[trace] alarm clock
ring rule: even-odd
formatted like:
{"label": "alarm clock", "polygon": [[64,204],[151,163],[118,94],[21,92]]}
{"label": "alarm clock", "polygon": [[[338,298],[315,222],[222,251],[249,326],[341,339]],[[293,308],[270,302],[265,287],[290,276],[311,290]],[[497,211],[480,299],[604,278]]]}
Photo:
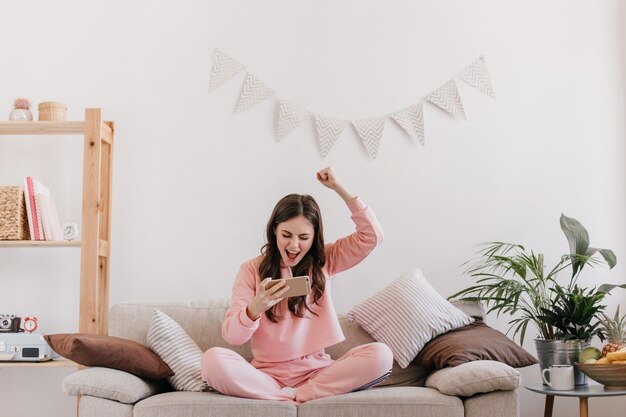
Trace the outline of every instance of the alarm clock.
{"label": "alarm clock", "polygon": [[38,326],[38,322],[36,317],[25,317],[23,321],[23,326],[24,330],[31,333],[36,330]]}
{"label": "alarm clock", "polygon": [[78,227],[76,223],[64,223],[63,226],[63,235],[65,240],[69,240],[70,241],[74,239],[78,236]]}

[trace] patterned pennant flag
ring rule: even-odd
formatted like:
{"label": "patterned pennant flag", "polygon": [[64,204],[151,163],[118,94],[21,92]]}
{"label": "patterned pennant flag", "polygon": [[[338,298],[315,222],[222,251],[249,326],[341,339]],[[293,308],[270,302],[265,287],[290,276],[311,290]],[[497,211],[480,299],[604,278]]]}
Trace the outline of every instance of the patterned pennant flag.
{"label": "patterned pennant flag", "polygon": [[322,156],[325,158],[343,131],[347,123],[347,121],[323,116],[316,116],[315,119]]}
{"label": "patterned pennant flag", "polygon": [[385,118],[376,118],[372,119],[364,119],[351,121],[358,134],[362,140],[370,156],[374,159],[376,158],[385,125]]}
{"label": "patterned pennant flag", "polygon": [[279,141],[285,137],[294,129],[300,125],[303,120],[308,116],[308,112],[299,106],[286,100],[279,100],[278,109],[278,115],[276,136]]}
{"label": "patterned pennant flag", "polygon": [[456,77],[490,97],[495,98],[495,95],[493,87],[491,83],[484,56],[481,56],[461,72]]}
{"label": "patterned pennant flag", "polygon": [[416,138],[423,146],[425,141],[424,134],[423,105],[422,103],[418,103],[391,115],[391,116],[402,128],[406,130],[408,134]]}
{"label": "patterned pennant flag", "polygon": [[273,90],[263,82],[259,80],[256,76],[251,73],[248,73],[243,85],[239,99],[235,109],[235,113],[240,113],[265,100],[274,94]]}
{"label": "patterned pennant flag", "polygon": [[213,55],[213,60],[209,83],[209,92],[211,92],[233,77],[237,74],[245,69],[245,66],[241,64],[231,57],[219,49],[216,49]]}
{"label": "patterned pennant flag", "polygon": [[453,78],[436,91],[429,95],[426,99],[454,116],[460,115],[465,119],[467,119],[458,89]]}

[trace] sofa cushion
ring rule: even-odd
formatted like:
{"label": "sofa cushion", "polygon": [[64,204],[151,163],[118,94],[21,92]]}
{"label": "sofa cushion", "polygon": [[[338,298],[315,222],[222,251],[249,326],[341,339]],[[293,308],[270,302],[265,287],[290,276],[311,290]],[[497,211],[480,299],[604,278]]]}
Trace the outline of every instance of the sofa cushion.
{"label": "sofa cushion", "polygon": [[65,377],[62,383],[62,388],[65,393],[72,396],[85,395],[108,399],[123,403],[131,404],[162,391],[163,386],[151,381],[144,380],[134,375],[123,371],[106,368],[96,367],[92,367],[75,372]]}
{"label": "sofa cushion", "polygon": [[187,333],[183,330],[181,326],[164,313],[158,310],[154,310],[153,318],[148,331],[147,338],[148,346],[161,357],[174,372],[174,376],[168,377],[168,380],[175,389],[181,391],[203,391],[207,389],[206,384],[202,381],[200,364],[202,353],[200,349]]}
{"label": "sofa cushion", "polygon": [[223,395],[215,392],[169,392],[150,397],[136,404],[134,410],[134,417],[224,417],[228,416],[263,417],[297,417],[297,410],[295,405],[284,401],[262,401]]}
{"label": "sofa cushion", "polygon": [[134,341],[126,339],[102,335],[74,333],[54,334],[44,335],[45,340],[56,353],[79,364],[86,366],[98,366],[122,370],[144,378],[155,379],[160,379],[173,375],[172,371],[163,361],[160,357],[143,345]]}
{"label": "sofa cushion", "polygon": [[536,364],[537,360],[533,356],[500,332],[488,326],[483,321],[478,320],[464,327],[446,333],[435,338],[425,345],[416,358],[415,362],[428,369],[439,369],[449,366],[457,366],[470,361],[479,360],[492,360],[502,362],[515,368],[523,367]]}
{"label": "sofa cushion", "polygon": [[326,417],[330,416],[353,417],[377,417],[384,416],[405,417],[462,417],[464,413],[463,402],[457,397],[447,396],[434,389],[419,387],[384,387],[324,398],[307,402],[298,406],[298,417]]}
{"label": "sofa cushion", "polygon": [[407,367],[426,343],[434,337],[454,329],[470,324],[474,319],[465,314],[440,295],[436,291],[426,280],[420,269],[415,269],[402,275],[371,297],[353,307],[347,316],[355,319],[373,338],[380,342],[387,344],[394,354],[394,358],[401,367]]}
{"label": "sofa cushion", "polygon": [[438,370],[434,372],[426,379],[426,387],[434,388],[447,395],[460,396],[468,397],[480,393],[502,390],[504,391],[513,390],[519,387],[521,382],[520,373],[513,368],[500,362],[492,361],[473,361],[454,367],[450,367]]}
{"label": "sofa cushion", "polygon": [[79,417],[133,417],[133,405],[121,403],[116,401],[95,397],[88,395],[81,395],[78,402]]}
{"label": "sofa cushion", "polygon": [[520,416],[518,390],[512,390],[508,391],[495,391],[462,399],[465,409],[465,417],[502,417],[507,416],[516,417]]}

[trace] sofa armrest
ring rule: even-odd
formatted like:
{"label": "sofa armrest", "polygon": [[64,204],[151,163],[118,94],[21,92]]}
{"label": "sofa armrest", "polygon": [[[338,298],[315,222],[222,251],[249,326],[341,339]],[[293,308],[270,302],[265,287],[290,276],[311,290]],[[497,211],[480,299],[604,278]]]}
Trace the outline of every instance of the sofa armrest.
{"label": "sofa armrest", "polygon": [[126,372],[114,369],[98,367],[92,367],[80,370],[64,378],[62,384],[62,388],[65,393],[72,396],[85,395],[108,399],[128,404],[133,404],[145,398],[166,390],[164,382],[146,380]]}
{"label": "sofa armrest", "polygon": [[469,397],[476,394],[501,390],[503,391],[514,390],[520,386],[521,380],[520,373],[515,369],[501,362],[482,360],[478,360],[465,363],[459,366],[440,369],[430,374],[426,381],[425,385],[430,388],[434,388],[445,394],[464,397]]}

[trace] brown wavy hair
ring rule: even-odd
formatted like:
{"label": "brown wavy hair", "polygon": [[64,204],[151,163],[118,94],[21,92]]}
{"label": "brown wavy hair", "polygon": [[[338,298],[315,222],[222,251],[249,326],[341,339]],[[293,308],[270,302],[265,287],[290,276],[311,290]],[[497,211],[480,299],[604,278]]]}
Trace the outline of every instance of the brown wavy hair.
{"label": "brown wavy hair", "polygon": [[[305,217],[313,226],[314,230],[313,243],[311,247],[300,262],[292,270],[293,276],[309,275],[311,279],[311,290],[313,294],[313,303],[317,304],[323,294],[325,286],[325,279],[322,269],[326,261],[324,248],[323,227],[320,208],[314,198],[309,195],[289,194],[278,201],[271,215],[266,227],[266,235],[267,243],[261,248],[262,258],[259,268],[259,277],[262,281],[266,276],[275,279],[281,279],[280,270],[281,256],[277,244],[276,229],[279,224],[301,215]],[[306,301],[306,296],[289,297],[288,302],[289,311],[296,317],[304,317],[304,312],[308,311],[317,316],[310,308]],[[268,319],[276,323],[281,317],[277,314],[278,303],[265,312]]]}

